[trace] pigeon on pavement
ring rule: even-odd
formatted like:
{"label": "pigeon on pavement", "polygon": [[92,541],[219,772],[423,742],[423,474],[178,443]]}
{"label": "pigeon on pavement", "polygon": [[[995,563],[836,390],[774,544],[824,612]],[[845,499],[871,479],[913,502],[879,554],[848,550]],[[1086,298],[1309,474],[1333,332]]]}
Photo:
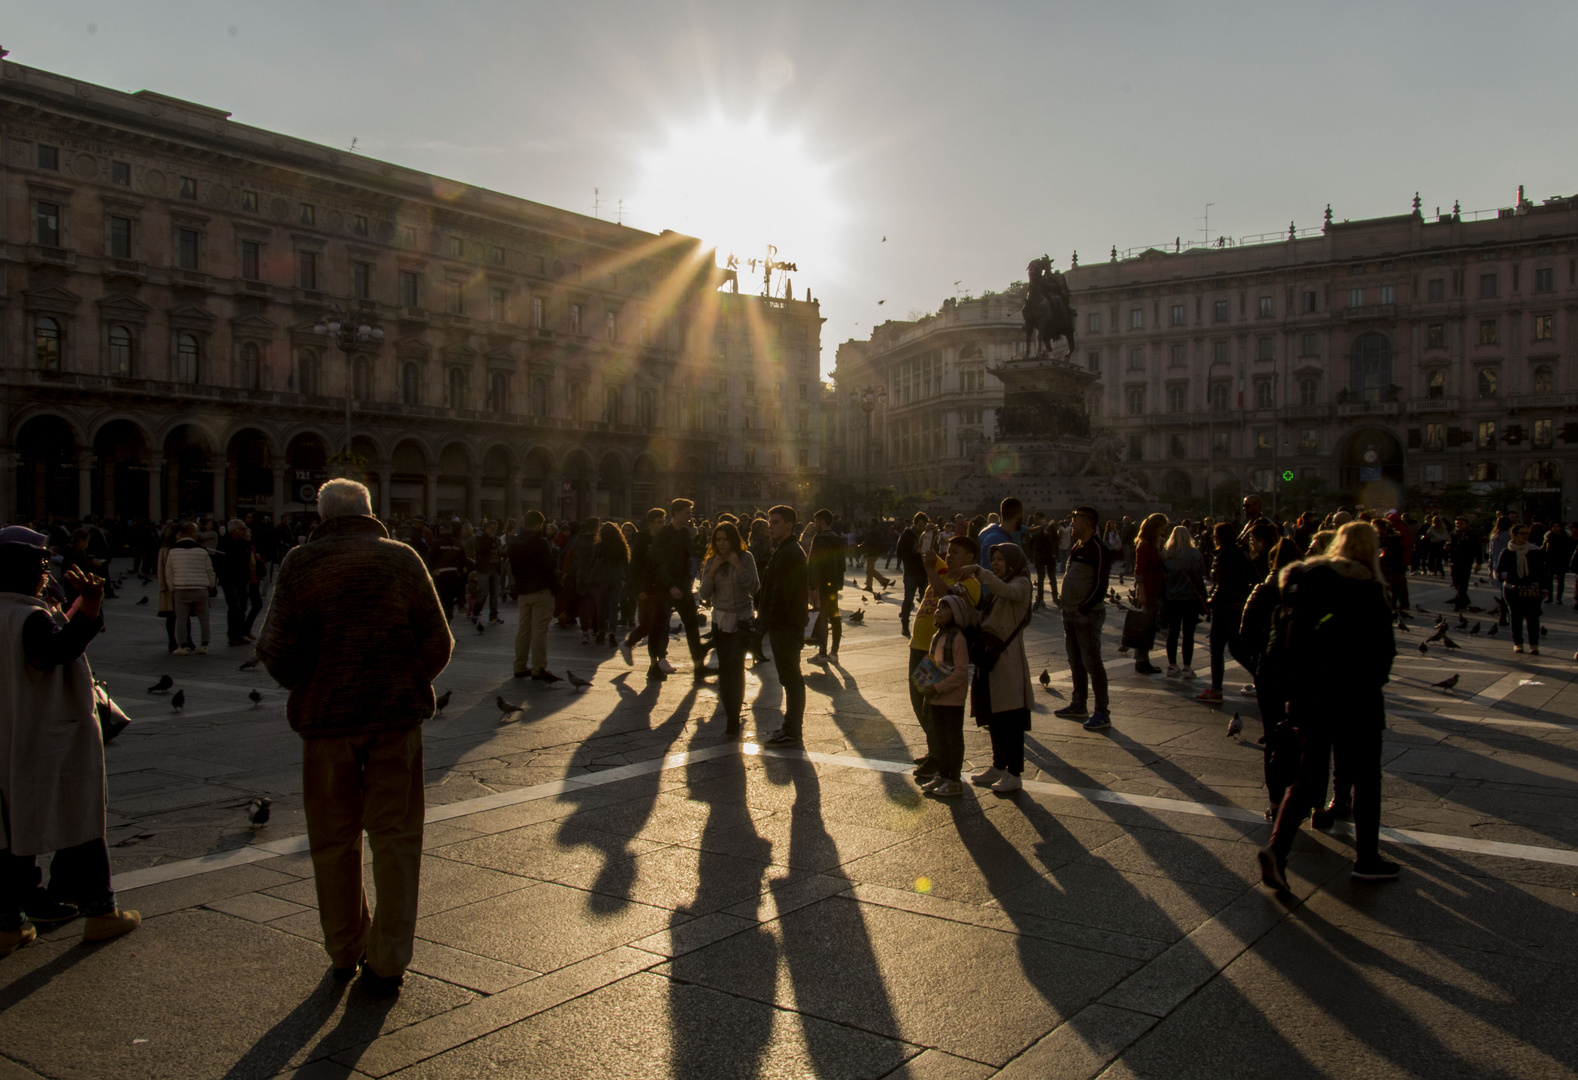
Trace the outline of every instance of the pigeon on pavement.
{"label": "pigeon on pavement", "polygon": [[173,687],[174,683],[172,678],[167,675],[162,675],[155,685],[147,689],[147,693],[166,693]]}
{"label": "pigeon on pavement", "polygon": [[1492,622],[1487,631],[1487,636],[1497,636],[1499,628],[1499,623]]}
{"label": "pigeon on pavement", "polygon": [[1454,690],[1459,681],[1460,675],[1455,673],[1446,679],[1430,685],[1448,691]]}
{"label": "pigeon on pavement", "polygon": [[453,690],[446,690],[444,693],[438,696],[435,702],[437,712],[442,712],[448,705],[452,697]]}
{"label": "pigeon on pavement", "polygon": [[149,597],[145,595],[137,601],[137,606],[145,605],[149,603]]}
{"label": "pigeon on pavement", "polygon": [[567,670],[566,675],[568,680],[576,691],[581,691],[586,689],[593,685],[591,681],[583,679],[577,676],[571,671]]}
{"label": "pigeon on pavement", "polygon": [[254,708],[261,704],[263,697],[262,693],[258,689],[254,689],[249,692],[248,697],[253,703]]}
{"label": "pigeon on pavement", "polygon": [[1420,642],[1417,647],[1420,654],[1425,656],[1430,652],[1427,644],[1423,642]]}
{"label": "pigeon on pavement", "polygon": [[1050,688],[1051,680],[1049,669],[1044,669],[1040,675],[1039,680],[1044,690]]}
{"label": "pigeon on pavement", "polygon": [[502,714],[500,719],[500,723],[507,722],[510,716],[520,711],[522,706],[506,701],[501,695],[496,697],[496,705]]}
{"label": "pigeon on pavement", "polygon": [[1243,723],[1238,712],[1235,711],[1229,722],[1227,732],[1227,737],[1231,738],[1239,735],[1243,729]]}
{"label": "pigeon on pavement", "polygon": [[172,707],[175,711],[183,711],[185,702],[185,695],[184,690],[178,690],[171,699]]}
{"label": "pigeon on pavement", "polygon": [[241,664],[239,670],[245,671],[255,669],[260,662],[259,658],[254,654],[251,658]]}
{"label": "pigeon on pavement", "polygon": [[267,824],[270,818],[271,810],[271,799],[264,797],[258,797],[251,800],[246,806],[246,815],[249,822],[254,828]]}
{"label": "pigeon on pavement", "polygon": [[1443,637],[1443,643],[1448,651],[1456,650],[1461,647],[1452,639],[1448,636]]}
{"label": "pigeon on pavement", "polygon": [[1481,621],[1476,621],[1472,626],[1469,631],[1470,636],[1476,636],[1480,634],[1482,626]]}

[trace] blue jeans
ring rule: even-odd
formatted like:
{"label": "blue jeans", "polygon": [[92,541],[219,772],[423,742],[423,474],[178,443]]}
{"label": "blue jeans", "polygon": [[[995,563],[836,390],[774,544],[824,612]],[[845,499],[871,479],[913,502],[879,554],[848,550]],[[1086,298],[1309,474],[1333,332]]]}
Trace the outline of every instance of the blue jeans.
{"label": "blue jeans", "polygon": [[600,635],[604,633],[613,634],[617,626],[624,581],[597,586],[596,601],[597,614],[595,632]]}
{"label": "blue jeans", "polygon": [[916,598],[923,596],[928,583],[927,578],[923,575],[914,575],[907,573],[903,577],[904,595],[901,610],[901,620],[907,622],[913,612]]}
{"label": "blue jeans", "polygon": [[489,618],[493,619],[497,618],[503,578],[502,570],[497,570],[479,572],[479,588],[485,591],[488,598]]}

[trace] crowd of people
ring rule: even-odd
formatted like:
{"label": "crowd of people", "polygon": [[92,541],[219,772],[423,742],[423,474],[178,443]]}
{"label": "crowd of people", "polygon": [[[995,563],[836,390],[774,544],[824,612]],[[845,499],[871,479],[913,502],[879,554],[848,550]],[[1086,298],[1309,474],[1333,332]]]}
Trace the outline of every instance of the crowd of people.
{"label": "crowd of people", "polygon": [[[990,514],[849,522],[823,508],[804,521],[793,506],[699,520],[690,499],[647,511],[639,521],[550,519],[533,510],[518,519],[379,522],[363,484],[335,479],[322,487],[316,512],[274,522],[265,514],[168,522],[160,528],[83,522],[0,529],[0,703],[0,956],[31,940],[34,925],[81,916],[92,940],[134,929],[138,915],[116,907],[104,839],[103,700],[87,666],[87,647],[103,627],[102,600],[132,573],[156,586],[169,652],[184,657],[210,648],[210,602],[223,591],[227,645],[248,650],[290,694],[286,717],[304,742],[304,802],[325,942],[337,981],[360,975],[373,992],[396,992],[412,952],[423,815],[421,724],[436,711],[433,681],[449,662],[458,618],[478,634],[515,617],[512,676],[551,684],[550,637],[617,652],[628,666],[644,646],[648,681],[678,673],[668,656],[671,639],[683,634],[693,682],[716,678],[725,739],[744,737],[746,665],[772,662],[781,691],[777,726],[761,742],[784,749],[803,744],[806,694],[801,652],[814,645],[814,664],[837,665],[846,617],[839,598],[848,585],[881,595],[896,585],[911,709],[926,738],[912,776],[929,797],[960,798],[967,782],[1006,795],[1022,788],[1035,695],[1024,634],[1038,612],[1060,620],[1072,687],[1057,715],[1097,732],[1113,725],[1103,631],[1110,609],[1123,618],[1118,649],[1140,676],[1195,681],[1195,635],[1205,621],[1209,679],[1192,697],[1204,706],[1221,706],[1229,658],[1250,675],[1242,691],[1259,706],[1272,839],[1257,855],[1265,884],[1286,890],[1286,860],[1300,826],[1354,821],[1357,880],[1385,880],[1399,871],[1379,854],[1383,697],[1395,651],[1393,631],[1410,613],[1409,574],[1450,576],[1457,610],[1470,608],[1470,578],[1488,569],[1496,588],[1496,625],[1511,625],[1515,650],[1539,653],[1541,605],[1560,601],[1578,549],[1578,532],[1498,516],[1485,534],[1468,522],[1346,508],[1275,523],[1251,495],[1234,520],[1105,519],[1090,505],[1055,518],[1008,497]],[[991,765],[963,776],[965,717],[989,733]],[[363,830],[370,837],[379,904],[370,914],[361,878]],[[47,888],[35,860],[54,851]]]}

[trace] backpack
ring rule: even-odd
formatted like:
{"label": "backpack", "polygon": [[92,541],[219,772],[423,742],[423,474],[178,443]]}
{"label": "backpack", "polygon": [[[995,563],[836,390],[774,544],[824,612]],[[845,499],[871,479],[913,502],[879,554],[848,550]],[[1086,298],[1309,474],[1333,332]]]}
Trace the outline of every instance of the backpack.
{"label": "backpack", "polygon": [[1296,696],[1329,686],[1333,673],[1344,670],[1348,659],[1343,624],[1316,583],[1307,581],[1307,572],[1291,574],[1272,615],[1270,631],[1255,672],[1256,684],[1268,688],[1279,702],[1285,702]]}

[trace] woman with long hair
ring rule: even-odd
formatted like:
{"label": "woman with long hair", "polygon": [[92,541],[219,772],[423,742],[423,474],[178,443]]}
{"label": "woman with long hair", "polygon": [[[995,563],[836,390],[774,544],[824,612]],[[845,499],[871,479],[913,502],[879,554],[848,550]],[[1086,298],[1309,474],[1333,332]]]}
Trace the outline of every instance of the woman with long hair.
{"label": "woman with long hair", "polygon": [[1136,537],[1134,565],[1136,601],[1149,617],[1149,629],[1143,640],[1134,644],[1135,670],[1142,675],[1160,674],[1160,669],[1149,662],[1149,651],[1154,647],[1157,627],[1163,617],[1166,583],[1166,575],[1160,548],[1162,536],[1168,524],[1166,514],[1154,513],[1144,519]]}
{"label": "woman with long hair", "polygon": [[703,567],[699,597],[712,604],[713,644],[719,656],[719,696],[727,721],[725,737],[733,740],[741,735],[745,678],[744,663],[752,617],[753,598],[760,588],[759,569],[734,522],[723,521],[712,530],[709,547]]}
{"label": "woman with long hair", "polygon": [[991,736],[993,767],[971,777],[972,783],[1002,793],[1021,789],[1024,766],[1024,734],[1030,727],[1033,692],[1023,633],[1029,621],[1034,589],[1027,558],[1019,546],[1005,543],[989,547],[989,569],[977,566],[968,569],[980,583],[983,593],[975,678],[972,688],[972,712],[978,725],[987,727]]}
{"label": "woman with long hair", "polygon": [[[1320,806],[1325,796],[1328,764],[1335,753],[1338,774],[1352,779],[1356,858],[1352,877],[1366,881],[1396,878],[1399,866],[1381,858],[1378,849],[1381,795],[1381,763],[1385,710],[1382,694],[1395,654],[1391,609],[1382,580],[1377,532],[1368,522],[1348,522],[1340,528],[1327,556],[1310,557],[1285,567],[1279,576],[1282,601],[1290,610],[1285,633],[1267,655],[1269,684],[1298,734],[1300,745],[1299,772],[1282,797],[1270,843],[1258,853],[1262,882],[1280,891],[1287,891],[1286,859],[1305,815]],[[1315,817],[1317,827],[1331,824],[1330,810]]]}
{"label": "woman with long hair", "polygon": [[595,606],[594,632],[596,644],[617,648],[617,624],[619,620],[620,604],[630,562],[629,546],[621,529],[611,521],[600,525],[592,551],[590,580]]}
{"label": "woman with long hair", "polygon": [[1173,529],[1162,552],[1165,581],[1165,614],[1167,625],[1166,648],[1168,662],[1167,675],[1171,678],[1194,679],[1192,664],[1195,629],[1205,609],[1205,562],[1188,527],[1181,525]]}

